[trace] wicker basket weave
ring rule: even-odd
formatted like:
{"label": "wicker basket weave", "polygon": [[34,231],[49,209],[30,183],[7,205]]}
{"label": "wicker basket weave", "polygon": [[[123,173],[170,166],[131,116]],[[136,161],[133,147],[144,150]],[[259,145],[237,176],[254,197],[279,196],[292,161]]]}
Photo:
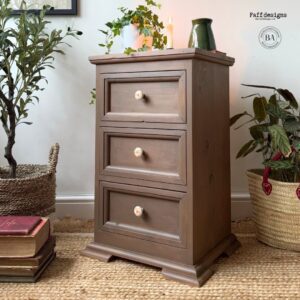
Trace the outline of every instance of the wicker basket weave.
{"label": "wicker basket weave", "polygon": [[50,150],[49,161],[49,165],[19,165],[17,168],[17,179],[7,179],[8,175],[8,168],[0,168],[0,215],[32,215],[47,216],[54,212],[55,212],[56,176],[55,176],[59,150],[59,145],[55,144]]}
{"label": "wicker basket weave", "polygon": [[261,170],[251,170],[247,172],[249,186],[249,190],[252,202],[253,210],[253,217],[256,224],[257,234],[257,239],[264,243],[277,248],[300,251],[300,201],[296,195],[296,191],[299,186],[299,183],[287,183],[269,179],[269,181],[272,185],[272,192],[268,197],[262,189],[262,183],[263,179]]}

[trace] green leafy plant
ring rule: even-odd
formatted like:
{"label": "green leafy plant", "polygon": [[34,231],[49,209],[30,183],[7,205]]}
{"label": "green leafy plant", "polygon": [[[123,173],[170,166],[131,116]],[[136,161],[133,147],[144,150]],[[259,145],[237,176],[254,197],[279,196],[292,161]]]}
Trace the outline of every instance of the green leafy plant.
{"label": "green leafy plant", "polygon": [[[161,8],[160,4],[159,4],[152,0],[145,0],[145,5],[139,5],[133,10],[122,7],[118,9],[122,14],[122,16],[110,22],[106,23],[107,30],[100,30],[105,36],[105,42],[98,45],[106,49],[106,54],[109,54],[113,45],[114,41],[116,37],[121,35],[122,29],[126,26],[132,24],[136,24],[140,34],[146,37],[153,37],[153,47],[156,49],[163,49],[167,42],[167,37],[161,32],[164,28],[163,23],[159,21],[159,18],[157,14],[153,13],[152,8]],[[145,43],[141,48],[137,50],[130,48],[126,48],[124,52],[126,54],[130,54],[134,52],[141,51],[145,51],[149,49]]]}
{"label": "green leafy plant", "polygon": [[[300,179],[300,117],[298,103],[292,93],[286,89],[279,89],[274,87],[257,85],[243,85],[250,87],[272,90],[274,92],[269,99],[259,94],[252,94],[242,98],[247,100],[252,98],[253,106],[253,113],[243,112],[233,116],[230,120],[231,127],[238,121],[243,118],[249,119],[234,129],[238,129],[245,125],[249,126],[251,139],[243,145],[237,154],[237,158],[244,157],[253,152],[262,153],[263,157],[263,164],[272,169],[271,178],[287,182],[298,182]],[[279,160],[274,160],[274,155],[282,154]]]}
{"label": "green leafy plant", "polygon": [[[33,123],[25,121],[28,116],[29,105],[39,101],[39,96],[35,93],[44,89],[39,86],[42,81],[47,81],[43,73],[48,68],[53,68],[54,53],[65,54],[61,47],[67,37],[76,37],[83,33],[68,28],[64,34],[62,30],[57,30],[47,31],[47,26],[50,22],[45,20],[45,15],[50,6],[44,6],[38,15],[25,11],[16,19],[12,15],[12,9],[10,9],[10,0],[0,0],[0,119],[5,132],[7,136],[7,144],[5,148],[5,157],[8,161],[10,170],[9,174],[11,178],[16,178],[16,173],[17,163],[12,152],[15,143],[16,131],[17,126],[23,124],[31,125]],[[11,26],[11,22],[15,22],[15,26]],[[22,7],[23,9],[26,2],[23,2]]]}

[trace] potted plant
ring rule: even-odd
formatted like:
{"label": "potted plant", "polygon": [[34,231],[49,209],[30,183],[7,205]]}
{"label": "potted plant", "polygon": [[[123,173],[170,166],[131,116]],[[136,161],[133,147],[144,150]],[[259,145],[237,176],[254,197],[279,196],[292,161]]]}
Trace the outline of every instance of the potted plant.
{"label": "potted plant", "polygon": [[[23,125],[31,125],[31,122],[26,121],[30,105],[39,101],[38,91],[44,90],[39,86],[42,81],[47,81],[43,74],[46,69],[53,68],[54,53],[64,54],[60,46],[64,45],[66,37],[75,37],[83,33],[68,28],[65,33],[61,30],[48,31],[47,27],[50,22],[45,20],[45,12],[52,8],[45,6],[39,14],[30,13],[23,7],[24,11],[16,20],[12,15],[12,10],[10,6],[10,0],[1,0],[0,5],[0,120],[7,138],[4,155],[8,163],[8,167],[0,169],[0,215],[22,214],[27,215],[48,215],[54,211],[55,197],[55,172],[59,148],[57,144],[53,146],[50,152],[49,165],[18,165],[13,153],[17,127]],[[10,26],[13,21],[16,26]]]}
{"label": "potted plant", "polygon": [[122,7],[118,9],[122,14],[122,16],[110,22],[106,23],[107,30],[100,30],[105,36],[105,42],[98,45],[106,49],[106,54],[109,54],[113,45],[114,41],[117,36],[121,36],[123,41],[124,53],[128,54],[139,51],[146,51],[152,49],[152,47],[156,49],[163,49],[167,42],[167,37],[162,32],[164,26],[157,15],[151,10],[154,8],[160,8],[161,5],[152,0],[145,0],[145,5],[138,5],[134,10]]}
{"label": "potted plant", "polygon": [[266,86],[246,85],[250,87],[267,89],[273,92],[269,99],[259,94],[251,94],[243,99],[253,99],[253,113],[243,112],[232,117],[230,121],[231,126],[242,118],[246,118],[245,122],[236,128],[248,124],[250,133],[250,140],[244,144],[238,153],[237,158],[244,157],[254,151],[262,154],[264,169],[260,170],[251,170],[247,172],[250,193],[253,209],[253,215],[257,230],[257,238],[261,241],[269,245],[280,248],[300,251],[300,190],[299,186],[300,178],[300,118],[298,104],[294,96],[289,90]]}

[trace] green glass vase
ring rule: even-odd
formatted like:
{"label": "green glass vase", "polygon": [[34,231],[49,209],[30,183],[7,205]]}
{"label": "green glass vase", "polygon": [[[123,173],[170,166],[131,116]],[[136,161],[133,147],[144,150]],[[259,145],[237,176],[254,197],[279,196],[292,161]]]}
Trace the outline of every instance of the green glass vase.
{"label": "green glass vase", "polygon": [[211,51],[212,50],[216,50],[216,46],[214,37],[213,32],[211,27],[212,21],[212,19],[205,18],[202,18],[198,19],[192,20],[192,25],[193,25],[190,37],[188,46],[190,47],[188,48],[198,48],[207,50]]}

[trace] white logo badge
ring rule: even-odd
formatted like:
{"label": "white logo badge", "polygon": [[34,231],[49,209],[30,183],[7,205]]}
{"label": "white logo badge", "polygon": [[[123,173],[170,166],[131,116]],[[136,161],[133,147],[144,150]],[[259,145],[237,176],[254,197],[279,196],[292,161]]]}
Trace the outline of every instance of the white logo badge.
{"label": "white logo badge", "polygon": [[265,48],[269,49],[273,49],[277,47],[278,47],[282,40],[282,37],[280,31],[275,27],[270,26],[262,29],[259,34],[259,41],[261,45]]}

